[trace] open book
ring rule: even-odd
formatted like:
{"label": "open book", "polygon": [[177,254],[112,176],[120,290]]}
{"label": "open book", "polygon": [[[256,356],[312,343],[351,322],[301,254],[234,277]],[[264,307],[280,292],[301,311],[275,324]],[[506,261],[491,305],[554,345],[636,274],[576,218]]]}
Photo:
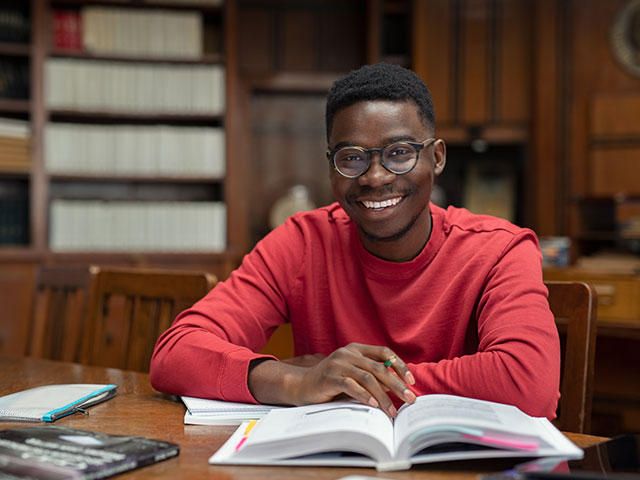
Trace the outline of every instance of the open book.
{"label": "open book", "polygon": [[402,406],[395,421],[388,418],[380,409],[352,402],[336,402],[292,408],[273,410],[254,425],[243,423],[230,438],[208,461],[212,464],[351,466],[374,466],[380,470],[400,470],[410,468],[412,464],[456,460],[490,458],[555,456],[569,458],[582,458],[583,451],[573,444],[545,418],[530,417],[515,407],[491,402],[448,395],[425,395],[418,398],[414,404]]}

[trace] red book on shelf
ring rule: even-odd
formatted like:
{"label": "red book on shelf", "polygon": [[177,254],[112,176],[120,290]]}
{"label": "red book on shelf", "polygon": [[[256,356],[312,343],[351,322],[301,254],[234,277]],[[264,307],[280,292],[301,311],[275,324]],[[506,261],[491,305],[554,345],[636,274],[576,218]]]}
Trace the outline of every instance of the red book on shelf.
{"label": "red book on shelf", "polygon": [[53,12],[53,39],[55,48],[80,51],[83,47],[82,30],[82,19],[79,11],[59,10]]}

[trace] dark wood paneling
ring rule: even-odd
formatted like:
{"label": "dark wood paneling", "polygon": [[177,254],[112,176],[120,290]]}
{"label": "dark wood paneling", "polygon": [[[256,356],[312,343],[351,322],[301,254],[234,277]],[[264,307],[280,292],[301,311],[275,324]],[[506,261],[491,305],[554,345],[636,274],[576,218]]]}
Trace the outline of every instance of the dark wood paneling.
{"label": "dark wood paneling", "polygon": [[[616,101],[611,95],[623,94],[640,97],[640,78],[629,73],[620,65],[614,57],[610,40],[612,26],[620,12],[629,2],[625,0],[604,1],[600,0],[573,0],[572,5],[573,32],[572,41],[572,110],[570,130],[571,146],[571,188],[573,193],[579,195],[599,195],[601,181],[592,177],[601,173],[601,168],[589,168],[587,164],[590,160],[599,161],[601,154],[591,155],[595,135],[601,139],[602,127],[610,131],[606,135],[622,133],[611,129],[628,128],[637,129],[637,119],[640,112],[637,102],[632,100],[624,106],[620,100]],[[640,177],[640,161],[628,172]],[[616,120],[615,109],[620,109]],[[614,102],[607,106],[602,103]],[[621,127],[626,122],[627,126]],[[627,124],[625,117],[629,119]]]}
{"label": "dark wood paneling", "polygon": [[367,3],[363,0],[309,0],[294,2],[283,0],[263,1],[247,0],[238,2],[238,19],[239,27],[237,31],[240,75],[263,75],[284,72],[328,71],[338,72],[347,71],[363,64],[366,60]]}
{"label": "dark wood paneling", "polygon": [[[318,56],[318,70],[325,71],[345,72],[358,67],[366,62],[366,31],[367,27],[365,23],[367,16],[366,2],[355,0],[340,0],[332,9],[324,8],[319,12],[321,19],[317,46]],[[324,7],[330,5],[326,2]]]}
{"label": "dark wood paneling", "polygon": [[414,4],[413,27],[413,68],[425,81],[432,92],[438,125],[456,125],[471,126],[502,125],[516,126],[526,132],[530,116],[531,94],[531,52],[532,48],[531,21],[532,8],[530,1],[490,0],[417,0]]}
{"label": "dark wood paneling", "polygon": [[569,212],[580,212],[584,221],[567,216],[568,233],[574,240],[574,258],[604,249],[618,246],[614,211],[611,207],[603,219],[600,207],[605,200],[613,204],[616,193],[635,194],[640,190],[636,179],[640,177],[640,163],[637,158],[640,141],[638,121],[640,117],[640,77],[626,70],[615,58],[611,35],[613,27],[623,9],[631,4],[628,0],[573,0],[568,4],[569,10],[565,27],[569,34],[569,53],[563,66],[568,79],[567,97],[563,99],[568,111],[563,134],[567,140],[565,182],[567,203],[579,203],[570,207]]}
{"label": "dark wood paneling", "polygon": [[455,123],[456,117],[455,90],[455,83],[457,76],[454,53],[455,49],[455,37],[453,29],[453,22],[454,18],[452,6],[455,2],[447,0],[416,0],[414,4],[413,27],[413,69],[426,83],[432,95],[436,119],[436,125],[443,125]]}
{"label": "dark wood paneling", "polygon": [[589,186],[590,193],[597,196],[610,196],[621,195],[640,196],[640,145],[635,147],[623,148],[597,148],[591,149],[589,157],[591,182]]}
{"label": "dark wood paneling", "polygon": [[530,2],[524,1],[501,0],[496,3],[495,7],[496,22],[494,63],[495,67],[495,77],[493,95],[492,119],[506,123],[525,124],[530,119],[532,60],[531,54],[532,48],[532,10]]}
{"label": "dark wood paneling", "polygon": [[272,12],[264,8],[256,9],[245,8],[237,14],[238,18],[237,40],[238,44],[238,65],[240,73],[263,73],[272,71],[274,62],[273,53],[275,46],[272,32],[274,20]]}
{"label": "dark wood paneling", "polygon": [[[570,102],[569,135],[569,165],[567,183],[571,193],[578,195],[586,195],[588,191],[588,169],[586,164],[588,139],[587,129],[588,121],[588,100],[593,80],[603,60],[595,56],[594,48],[595,24],[602,22],[603,28],[609,24],[603,16],[596,22],[594,5],[587,5],[594,2],[573,1],[571,5],[572,29],[571,48],[572,67],[571,90],[572,98]],[[605,36],[601,41],[609,37]]]}
{"label": "dark wood paneling", "polygon": [[315,34],[316,29],[315,27],[316,17],[312,11],[285,11],[282,16],[281,37],[279,44],[287,46],[281,51],[280,65],[283,70],[288,71],[309,71],[314,69],[314,58],[312,54],[314,48]]}
{"label": "dark wood paneling", "polygon": [[539,235],[556,235],[562,233],[562,215],[564,211],[564,197],[559,193],[563,190],[561,173],[564,159],[562,143],[564,141],[563,130],[562,113],[565,109],[562,78],[563,52],[562,34],[564,27],[559,3],[554,0],[539,0],[534,3],[533,20],[534,35],[532,49],[532,81],[535,86],[532,91],[532,131],[531,158],[528,181],[533,199],[532,223]]}
{"label": "dark wood paneling", "polygon": [[34,291],[36,268],[36,262],[8,262],[0,265],[0,305],[2,305],[2,315],[0,315],[0,355],[24,355],[27,350],[31,310],[31,302]]}
{"label": "dark wood paneling", "polygon": [[463,4],[460,21],[461,25],[460,34],[461,38],[460,57],[461,69],[459,73],[460,82],[458,94],[460,98],[462,122],[468,125],[480,125],[491,120],[488,107],[492,99],[493,89],[491,83],[494,79],[490,75],[490,64],[495,58],[488,40],[492,25],[489,8],[489,2],[485,0],[465,0]]}
{"label": "dark wood paneling", "polygon": [[592,140],[615,140],[619,139],[640,141],[640,91],[630,93],[616,92],[596,93],[591,100],[590,119],[590,131]]}
{"label": "dark wood paneling", "polygon": [[[239,141],[243,136],[243,119],[241,113],[243,109],[241,102],[242,97],[240,93],[242,90],[239,84],[239,61],[237,0],[225,0],[225,44],[227,56],[226,63],[226,98],[227,102],[225,124],[226,176],[224,194],[227,207],[227,234],[228,244],[234,246],[237,255],[247,251],[249,247],[247,213],[248,209],[245,191],[246,167],[245,162],[236,160],[247,155],[246,142]],[[225,265],[224,272],[211,271],[220,279],[226,278],[229,273],[226,262],[220,262]]]}

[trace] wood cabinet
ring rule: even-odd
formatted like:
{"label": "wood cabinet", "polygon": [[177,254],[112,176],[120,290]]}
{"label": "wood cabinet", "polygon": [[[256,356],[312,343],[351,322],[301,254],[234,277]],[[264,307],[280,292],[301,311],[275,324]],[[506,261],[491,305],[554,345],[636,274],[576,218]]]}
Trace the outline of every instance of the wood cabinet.
{"label": "wood cabinet", "polygon": [[590,284],[595,288],[598,298],[598,324],[600,332],[614,334],[616,328],[620,329],[619,335],[634,335],[632,331],[637,330],[636,336],[640,336],[640,276],[589,271],[574,268],[572,269],[545,269],[544,274],[545,280],[579,280]]}
{"label": "wood cabinet", "polygon": [[456,140],[472,141],[474,133],[468,137],[467,129],[476,129],[475,135],[481,135],[489,141],[524,140],[528,134],[528,122],[530,118],[532,31],[531,15],[533,10],[532,2],[469,0],[462,2],[452,2],[445,0],[419,0],[414,2],[413,21],[413,68],[426,82],[432,93],[438,130]]}
{"label": "wood cabinet", "polygon": [[620,234],[625,227],[619,212],[630,204],[637,204],[640,196],[640,163],[638,159],[640,140],[640,125],[638,114],[640,106],[640,75],[624,65],[617,57],[620,49],[628,50],[630,55],[637,55],[638,46],[633,47],[633,32],[638,28],[632,24],[634,16],[638,17],[638,6],[625,0],[605,1],[590,0],[586,2],[570,1],[569,20],[572,28],[568,37],[567,59],[571,59],[571,70],[566,71],[566,93],[571,95],[566,102],[565,138],[567,202],[568,209],[565,227],[575,243],[574,256],[594,253],[603,248],[625,249],[639,254],[639,233],[634,232],[635,243],[626,241]]}

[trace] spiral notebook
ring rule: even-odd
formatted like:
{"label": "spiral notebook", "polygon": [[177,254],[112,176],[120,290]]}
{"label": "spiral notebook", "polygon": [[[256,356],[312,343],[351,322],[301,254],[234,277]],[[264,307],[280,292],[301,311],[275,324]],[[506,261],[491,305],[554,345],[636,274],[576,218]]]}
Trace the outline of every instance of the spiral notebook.
{"label": "spiral notebook", "polygon": [[244,421],[260,419],[273,409],[285,408],[271,405],[253,404],[234,402],[228,402],[220,400],[205,399],[196,397],[182,396],[181,398],[187,408],[184,419],[184,424],[205,425],[239,425]]}

